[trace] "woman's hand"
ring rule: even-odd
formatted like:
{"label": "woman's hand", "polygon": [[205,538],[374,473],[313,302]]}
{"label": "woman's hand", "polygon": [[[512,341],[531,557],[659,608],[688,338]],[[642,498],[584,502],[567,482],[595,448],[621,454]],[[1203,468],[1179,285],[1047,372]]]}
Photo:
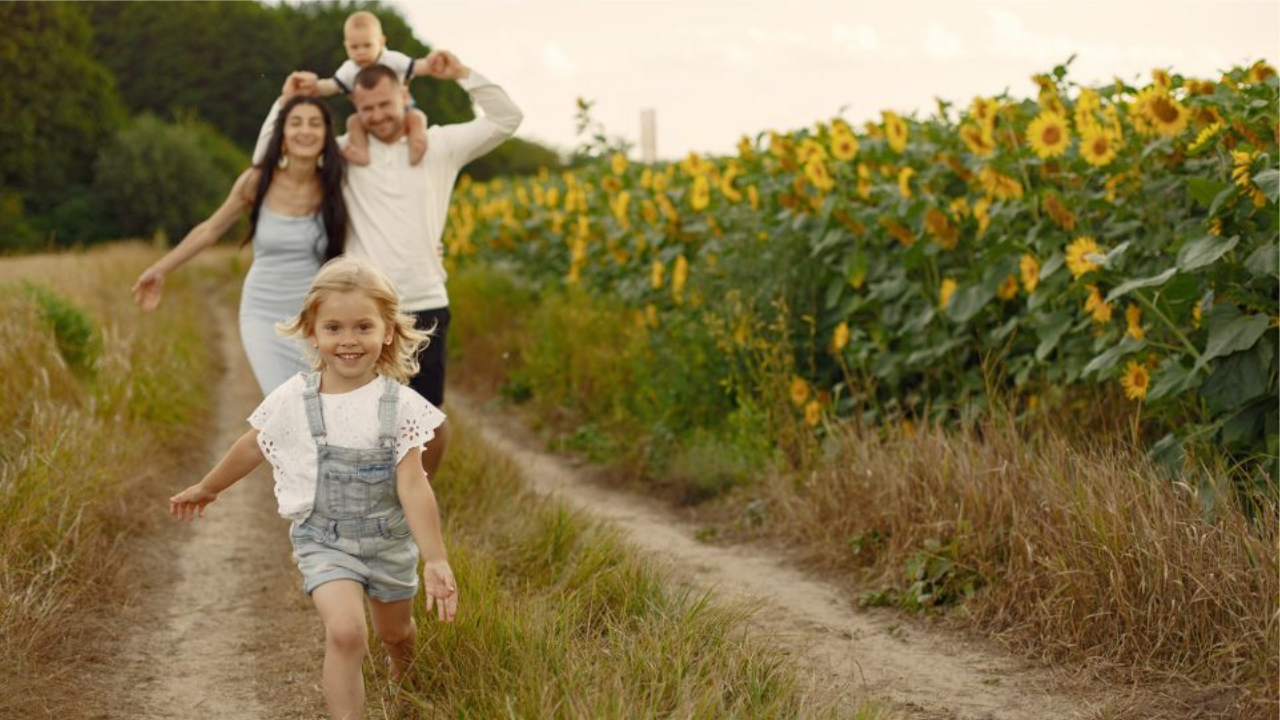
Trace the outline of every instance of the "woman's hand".
{"label": "woman's hand", "polygon": [[450,567],[446,561],[424,562],[422,573],[425,594],[426,610],[429,614],[434,606],[437,611],[438,619],[444,622],[452,622],[456,616],[458,597],[458,593],[455,580]]}
{"label": "woman's hand", "polygon": [[217,499],[219,493],[207,491],[200,482],[187,488],[169,499],[170,505],[169,511],[172,516],[180,519],[189,521],[197,517],[203,518],[206,506]]}
{"label": "woman's hand", "polygon": [[153,268],[148,268],[138,279],[132,287],[132,292],[135,303],[145,312],[154,311],[159,304],[161,299],[165,274]]}
{"label": "woman's hand", "polygon": [[318,77],[314,72],[304,71],[295,71],[288,76],[282,88],[280,101],[284,103],[299,95],[313,97],[317,95],[318,91],[317,87]]}

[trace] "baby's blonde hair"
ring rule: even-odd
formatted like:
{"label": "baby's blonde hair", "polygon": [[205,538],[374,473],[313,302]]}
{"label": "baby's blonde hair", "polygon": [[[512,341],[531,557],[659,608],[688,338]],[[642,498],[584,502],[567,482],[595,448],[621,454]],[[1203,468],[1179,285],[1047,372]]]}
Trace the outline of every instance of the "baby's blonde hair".
{"label": "baby's blonde hair", "polygon": [[362,30],[367,28],[375,31],[379,35],[383,33],[381,24],[377,17],[372,13],[367,11],[358,11],[349,15],[344,24],[344,30]]}
{"label": "baby's blonde hair", "polygon": [[[383,345],[375,366],[377,372],[405,384],[420,369],[417,357],[419,350],[427,345],[433,329],[416,330],[414,317],[400,311],[398,293],[390,280],[367,262],[347,256],[342,256],[329,261],[318,272],[304,300],[300,314],[288,321],[277,325],[278,333],[287,336],[308,339],[314,335],[316,319],[320,305],[332,295],[350,292],[360,292],[373,300],[379,311],[382,321],[393,330],[391,343]],[[308,352],[312,370],[321,370],[325,364],[313,347]]]}

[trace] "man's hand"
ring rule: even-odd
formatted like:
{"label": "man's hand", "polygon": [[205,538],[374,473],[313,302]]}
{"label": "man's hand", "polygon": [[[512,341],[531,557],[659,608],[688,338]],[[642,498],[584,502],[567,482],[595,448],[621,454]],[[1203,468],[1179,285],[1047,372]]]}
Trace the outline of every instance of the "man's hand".
{"label": "man's hand", "polygon": [[442,50],[434,50],[425,58],[428,77],[444,80],[453,80],[466,79],[470,74],[470,69],[461,63],[455,55],[448,51]]}
{"label": "man's hand", "polygon": [[285,103],[297,95],[313,97],[318,94],[317,85],[319,78],[315,73],[307,71],[295,71],[287,77],[281,91],[281,101]]}

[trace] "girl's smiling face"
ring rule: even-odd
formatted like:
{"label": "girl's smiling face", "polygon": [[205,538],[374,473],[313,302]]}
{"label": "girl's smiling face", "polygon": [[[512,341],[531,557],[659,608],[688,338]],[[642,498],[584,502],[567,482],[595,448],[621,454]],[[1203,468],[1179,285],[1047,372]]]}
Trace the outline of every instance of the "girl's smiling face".
{"label": "girl's smiling face", "polygon": [[384,347],[392,342],[394,329],[384,322],[378,304],[367,294],[357,291],[333,293],[318,304],[311,339],[323,362],[322,389],[330,393],[348,392],[371,382],[376,376],[376,364]]}

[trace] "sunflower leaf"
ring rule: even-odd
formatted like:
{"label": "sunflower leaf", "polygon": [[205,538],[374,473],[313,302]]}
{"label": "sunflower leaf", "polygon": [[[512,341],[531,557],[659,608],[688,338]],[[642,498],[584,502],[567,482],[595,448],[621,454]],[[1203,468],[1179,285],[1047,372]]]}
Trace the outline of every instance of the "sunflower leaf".
{"label": "sunflower leaf", "polygon": [[1188,180],[1187,190],[1188,198],[1197,204],[1206,207],[1210,206],[1218,194],[1228,187],[1225,183],[1205,178],[1193,177]]}
{"label": "sunflower leaf", "polygon": [[1102,373],[1114,367],[1124,356],[1145,348],[1146,344],[1145,340],[1137,340],[1127,335],[1121,342],[1095,357],[1086,365],[1082,372],[1081,377],[1086,377],[1094,373]]}
{"label": "sunflower leaf", "polygon": [[1147,402],[1154,402],[1166,397],[1178,395],[1195,385],[1198,374],[1194,369],[1189,369],[1171,358],[1166,360],[1146,397]]}
{"label": "sunflower leaf", "polygon": [[1256,276],[1273,276],[1280,272],[1277,261],[1280,257],[1280,250],[1276,243],[1271,243],[1256,250],[1245,262],[1245,267]]}
{"label": "sunflower leaf", "polygon": [[1200,369],[1211,360],[1216,358],[1252,348],[1267,329],[1270,320],[1264,313],[1253,315],[1244,315],[1225,323],[1211,323],[1209,337],[1205,352],[1201,356],[1196,365],[1196,369]]}
{"label": "sunflower leaf", "polygon": [[1235,409],[1266,393],[1266,376],[1257,351],[1233,353],[1219,364],[1201,387],[1200,392],[1210,409],[1216,413]]}
{"label": "sunflower leaf", "polygon": [[1235,236],[1225,239],[1211,235],[1206,235],[1183,245],[1179,252],[1177,264],[1180,269],[1187,271],[1210,265],[1235,247],[1239,241],[1239,236]]}
{"label": "sunflower leaf", "polygon": [[1214,199],[1209,209],[1208,213],[1210,217],[1215,216],[1220,207],[1232,197],[1234,196],[1235,190],[1233,186],[1226,186]]}
{"label": "sunflower leaf", "polygon": [[1178,268],[1171,268],[1155,276],[1127,281],[1113,289],[1105,298],[1105,303],[1111,303],[1116,299],[1135,289],[1162,285],[1178,272]]}
{"label": "sunflower leaf", "polygon": [[1280,192],[1280,172],[1275,169],[1268,169],[1260,172],[1252,178],[1253,183],[1258,186],[1271,202],[1276,202]]}

